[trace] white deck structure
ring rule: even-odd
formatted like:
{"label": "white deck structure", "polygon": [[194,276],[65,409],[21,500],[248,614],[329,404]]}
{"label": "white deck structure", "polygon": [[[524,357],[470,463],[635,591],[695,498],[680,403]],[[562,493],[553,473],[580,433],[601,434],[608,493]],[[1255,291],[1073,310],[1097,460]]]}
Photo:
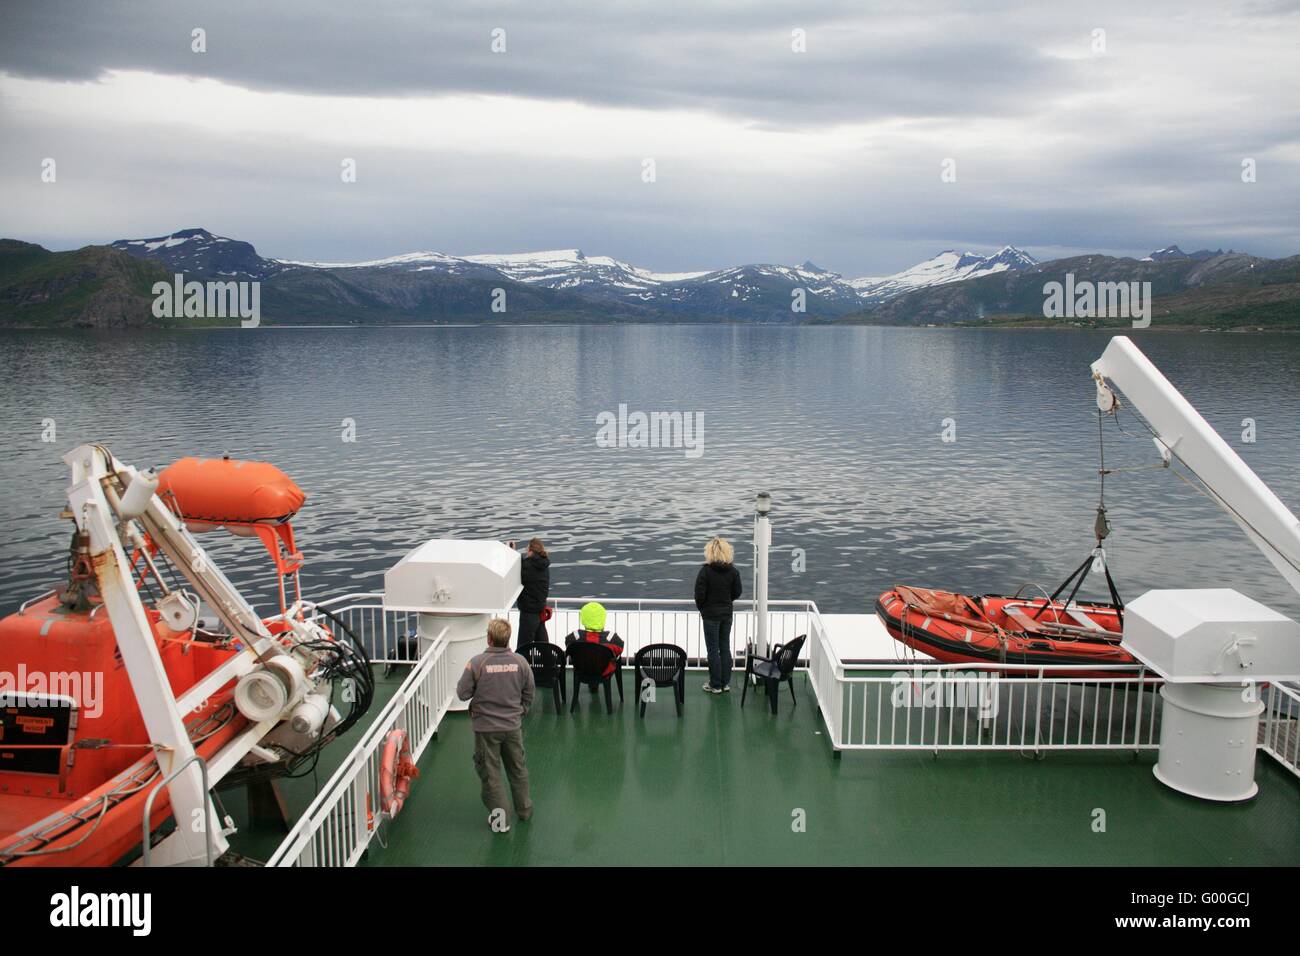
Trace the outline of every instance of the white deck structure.
{"label": "white deck structure", "polygon": [[929,655],[904,645],[892,638],[876,614],[822,614],[821,619],[826,628],[831,647],[840,661],[847,664],[862,662],[927,661],[934,660]]}

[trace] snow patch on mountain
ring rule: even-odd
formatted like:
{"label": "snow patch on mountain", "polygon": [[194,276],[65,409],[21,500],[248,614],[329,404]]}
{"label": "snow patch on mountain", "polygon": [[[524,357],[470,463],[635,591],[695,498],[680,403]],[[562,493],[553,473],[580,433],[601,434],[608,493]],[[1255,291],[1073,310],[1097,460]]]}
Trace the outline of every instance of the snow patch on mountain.
{"label": "snow patch on mountain", "polygon": [[590,256],[576,248],[517,253],[458,256],[427,250],[352,262],[275,259],[260,257],[249,243],[214,235],[203,229],[189,229],[150,239],[119,240],[112,245],[137,256],[154,259],[189,273],[260,279],[305,270],[380,270],[492,281],[510,280],[553,290],[575,291],[587,297],[654,307],[690,316],[713,315],[721,301],[745,303],[746,314],[798,315],[792,306],[799,301],[821,314],[846,314],[917,289],[1033,266],[1035,258],[1009,245],[990,256],[947,251],[892,276],[847,279],[808,260],[797,266],[757,263],[713,270],[656,273],[609,256]]}
{"label": "snow patch on mountain", "polygon": [[441,253],[429,251],[421,251],[392,256],[379,259],[348,262],[307,261],[287,260],[274,260],[284,265],[318,269],[381,268],[408,266],[419,268],[427,268],[433,265],[453,264],[464,260]]}
{"label": "snow patch on mountain", "polygon": [[[1222,248],[1214,251],[1204,249],[1189,253],[1182,251],[1176,243],[1163,249],[1157,250],[1140,260],[1145,262],[1152,261],[1162,261],[1186,259],[1201,261],[1225,254]],[[1230,255],[1234,250],[1228,250]]]}
{"label": "snow patch on mountain", "polygon": [[1009,245],[990,256],[984,256],[968,251],[960,254],[952,250],[947,250],[910,268],[888,276],[850,279],[846,282],[866,301],[879,302],[919,289],[975,278],[1015,269],[1025,269],[1037,264],[1037,259],[1025,252]]}

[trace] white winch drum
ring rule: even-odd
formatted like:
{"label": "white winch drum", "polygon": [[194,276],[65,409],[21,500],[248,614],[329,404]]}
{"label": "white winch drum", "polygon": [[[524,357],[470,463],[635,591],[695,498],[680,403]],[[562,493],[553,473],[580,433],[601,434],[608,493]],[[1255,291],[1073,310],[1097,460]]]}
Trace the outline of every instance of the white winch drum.
{"label": "white winch drum", "polygon": [[[487,626],[492,616],[488,614],[452,614],[420,613],[418,620],[419,653],[423,654],[441,633],[448,646],[445,652],[449,671],[458,679],[471,658],[487,649]],[[463,711],[469,707],[468,702],[459,700],[454,694],[448,710]],[[515,644],[515,637],[512,633],[511,646]]]}
{"label": "white winch drum", "polygon": [[283,654],[272,658],[261,667],[244,675],[236,685],[234,697],[237,709],[249,720],[259,722],[279,717],[293,700],[300,696],[306,682],[306,676],[301,665],[289,655]]}
{"label": "white winch drum", "polygon": [[1153,770],[1155,777],[1170,788],[1198,798],[1222,802],[1239,802],[1253,798],[1258,790],[1254,775],[1260,713],[1264,710],[1256,685],[1166,682],[1162,687],[1163,708],[1158,761]]}

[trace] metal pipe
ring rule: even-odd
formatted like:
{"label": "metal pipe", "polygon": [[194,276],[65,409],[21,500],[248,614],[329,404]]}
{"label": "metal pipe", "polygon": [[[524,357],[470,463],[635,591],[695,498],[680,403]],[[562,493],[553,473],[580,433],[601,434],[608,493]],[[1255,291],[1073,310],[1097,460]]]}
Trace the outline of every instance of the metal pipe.
{"label": "metal pipe", "polygon": [[756,496],[755,503],[754,547],[755,551],[754,582],[754,611],[756,618],[755,653],[763,658],[769,656],[768,585],[768,567],[771,538],[771,525],[769,516],[771,508],[771,497],[767,492],[761,492]]}

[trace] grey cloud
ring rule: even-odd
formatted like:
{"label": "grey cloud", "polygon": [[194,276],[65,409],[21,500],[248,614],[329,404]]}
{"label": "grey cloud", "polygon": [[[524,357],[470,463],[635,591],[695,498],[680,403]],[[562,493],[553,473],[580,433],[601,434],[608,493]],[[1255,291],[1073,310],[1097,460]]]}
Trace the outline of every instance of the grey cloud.
{"label": "grey cloud", "polygon": [[[936,157],[900,140],[872,143],[860,169],[851,154],[828,158],[829,169],[748,170],[699,154],[681,159],[648,194],[620,163],[536,159],[503,130],[501,155],[470,157],[440,152],[435,157],[394,150],[366,159],[367,175],[351,194],[339,193],[336,157],[294,142],[227,143],[218,129],[174,135],[164,115],[153,129],[63,128],[53,119],[0,108],[0,232],[61,248],[200,225],[254,242],[265,255],[309,259],[362,259],[423,248],[465,254],[577,246],[664,271],[713,268],[750,261],[814,262],[850,275],[892,272],[947,247],[989,250],[1009,241],[1039,255],[1092,251],[1140,254],[1175,241],[1185,248],[1230,246],[1269,256],[1300,251],[1300,112],[1290,63],[1263,63],[1274,84],[1227,73],[1210,77],[1171,40],[1156,62],[1070,60],[1043,52],[1074,43],[1086,47],[1092,27],[1104,25],[1115,47],[1184,30],[1233,48],[1298,29],[1298,3],[1243,3],[1232,9],[1233,29],[1186,24],[1189,16],[1219,17],[1219,4],[1105,4],[1077,13],[1053,4],[990,3],[502,4],[239,2],[23,2],[7,4],[0,36],[0,70],[23,76],[86,81],[114,68],[209,76],[258,90],[388,96],[452,92],[501,93],[602,104],[709,109],[754,126],[783,129],[884,117],[957,138],[973,119],[1014,119],[1016,134],[981,155],[960,155],[960,183],[940,186]],[[1152,76],[1231,95],[1172,129],[1148,120],[1152,98],[1140,81]],[[42,155],[60,156],[60,184],[51,191],[32,173]],[[1260,182],[1241,184],[1238,163],[1246,155],[1260,156]],[[789,30],[809,30],[809,54],[789,54]],[[510,52],[489,54],[488,32],[505,25]],[[189,52],[189,30],[208,30],[209,53]],[[1119,90],[1124,96],[1079,104],[1078,94]],[[1050,145],[1063,124],[1079,134],[1068,146]]]}
{"label": "grey cloud", "polygon": [[[359,95],[408,95],[453,92],[512,94],[611,105],[708,109],[763,123],[790,125],[892,116],[1006,115],[1031,109],[1038,98],[1068,89],[1076,70],[1066,61],[1043,56],[1024,42],[1039,26],[1010,32],[998,23],[998,11],[1020,5],[905,4],[803,3],[699,4],[512,3],[434,4],[412,0],[334,5],[296,0],[207,4],[169,0],[107,0],[90,5],[72,0],[22,0],[10,6],[0,38],[0,68],[17,75],[88,81],[113,68],[210,77],[260,90]],[[508,51],[502,56],[489,52],[489,33],[497,26],[507,30]],[[808,31],[808,53],[797,56],[790,51],[790,31],[797,27]],[[208,48],[201,56],[190,51],[190,30],[205,28]],[[906,28],[904,42],[892,41],[893,31]],[[1078,42],[1086,45],[1087,31],[1077,28]]]}

